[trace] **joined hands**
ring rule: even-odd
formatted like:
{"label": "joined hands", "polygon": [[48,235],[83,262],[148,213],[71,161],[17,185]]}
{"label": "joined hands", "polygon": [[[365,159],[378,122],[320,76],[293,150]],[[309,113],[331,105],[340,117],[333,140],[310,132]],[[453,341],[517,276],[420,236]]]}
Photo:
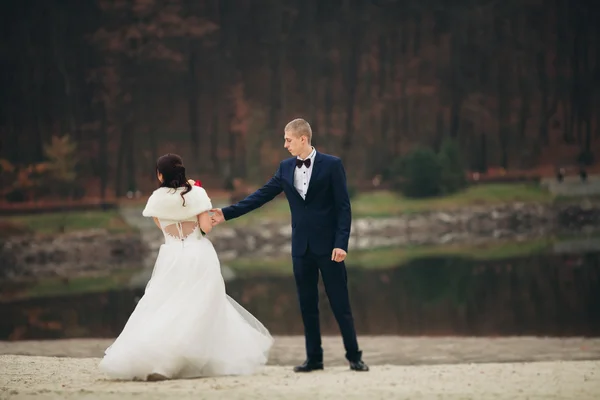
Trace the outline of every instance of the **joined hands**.
{"label": "joined hands", "polygon": [[210,212],[214,214],[211,215],[211,221],[213,226],[215,226],[225,221],[224,215],[221,209],[219,208],[214,208],[216,209],[211,209]]}
{"label": "joined hands", "polygon": [[[222,209],[218,208],[214,208],[209,211],[214,214],[211,215],[211,220],[213,227],[221,223],[225,222],[224,213],[223,215]],[[337,262],[341,262],[345,260],[347,256],[347,252],[342,249],[338,248],[334,248],[332,252],[331,260]]]}
{"label": "joined hands", "polygon": [[[213,214],[211,216],[211,220],[213,227],[222,223],[225,222],[224,215],[221,208],[214,208],[208,211]],[[331,260],[337,262],[341,262],[345,260],[348,253],[342,249],[338,248],[334,248],[332,252]],[[190,179],[188,182],[193,185],[195,181]]]}

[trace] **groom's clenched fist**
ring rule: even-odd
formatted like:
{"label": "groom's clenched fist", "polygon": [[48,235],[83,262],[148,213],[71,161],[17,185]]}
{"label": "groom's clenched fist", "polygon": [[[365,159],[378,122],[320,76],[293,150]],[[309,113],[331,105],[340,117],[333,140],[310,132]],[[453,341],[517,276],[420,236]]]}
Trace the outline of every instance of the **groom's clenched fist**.
{"label": "groom's clenched fist", "polygon": [[339,262],[344,261],[347,255],[346,251],[345,251],[342,249],[338,248],[334,248],[332,253],[332,257],[331,259],[336,262]]}

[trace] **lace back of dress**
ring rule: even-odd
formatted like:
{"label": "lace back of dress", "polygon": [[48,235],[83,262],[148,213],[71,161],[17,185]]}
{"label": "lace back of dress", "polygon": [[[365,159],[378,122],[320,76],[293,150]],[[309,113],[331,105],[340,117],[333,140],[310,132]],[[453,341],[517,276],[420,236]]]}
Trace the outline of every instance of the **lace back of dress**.
{"label": "lace back of dress", "polygon": [[164,231],[166,235],[177,240],[183,241],[195,232],[198,227],[198,221],[183,221],[170,224],[164,227]]}

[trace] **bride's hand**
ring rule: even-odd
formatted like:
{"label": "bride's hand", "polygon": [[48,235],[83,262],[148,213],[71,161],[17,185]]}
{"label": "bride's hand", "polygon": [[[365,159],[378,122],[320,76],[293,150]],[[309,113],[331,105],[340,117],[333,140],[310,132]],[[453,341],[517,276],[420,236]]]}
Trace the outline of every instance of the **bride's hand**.
{"label": "bride's hand", "polygon": [[211,209],[210,212],[214,214],[211,216],[211,220],[214,227],[215,226],[225,221],[224,215],[221,209],[219,208],[214,208],[216,209]]}
{"label": "bride's hand", "polygon": [[188,183],[193,186],[194,184],[195,186],[195,180],[189,179],[188,178]]}

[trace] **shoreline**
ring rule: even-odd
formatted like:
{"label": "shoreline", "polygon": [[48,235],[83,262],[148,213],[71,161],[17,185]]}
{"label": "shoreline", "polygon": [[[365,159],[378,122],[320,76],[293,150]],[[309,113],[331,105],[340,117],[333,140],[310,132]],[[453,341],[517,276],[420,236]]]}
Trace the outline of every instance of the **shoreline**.
{"label": "shoreline", "polygon": [[[563,338],[524,336],[499,337],[415,336],[376,335],[359,335],[359,344],[363,352],[363,360],[370,365],[422,365],[523,362],[572,361],[600,360],[600,338],[570,337]],[[0,341],[0,355],[36,356],[68,358],[99,358],[114,339],[58,339],[56,340]],[[289,336],[279,335],[274,337],[275,341],[270,353],[268,365],[296,365],[304,360],[304,337],[299,335]],[[322,339],[323,345],[325,366],[343,366],[347,364],[340,335],[324,335]]]}

